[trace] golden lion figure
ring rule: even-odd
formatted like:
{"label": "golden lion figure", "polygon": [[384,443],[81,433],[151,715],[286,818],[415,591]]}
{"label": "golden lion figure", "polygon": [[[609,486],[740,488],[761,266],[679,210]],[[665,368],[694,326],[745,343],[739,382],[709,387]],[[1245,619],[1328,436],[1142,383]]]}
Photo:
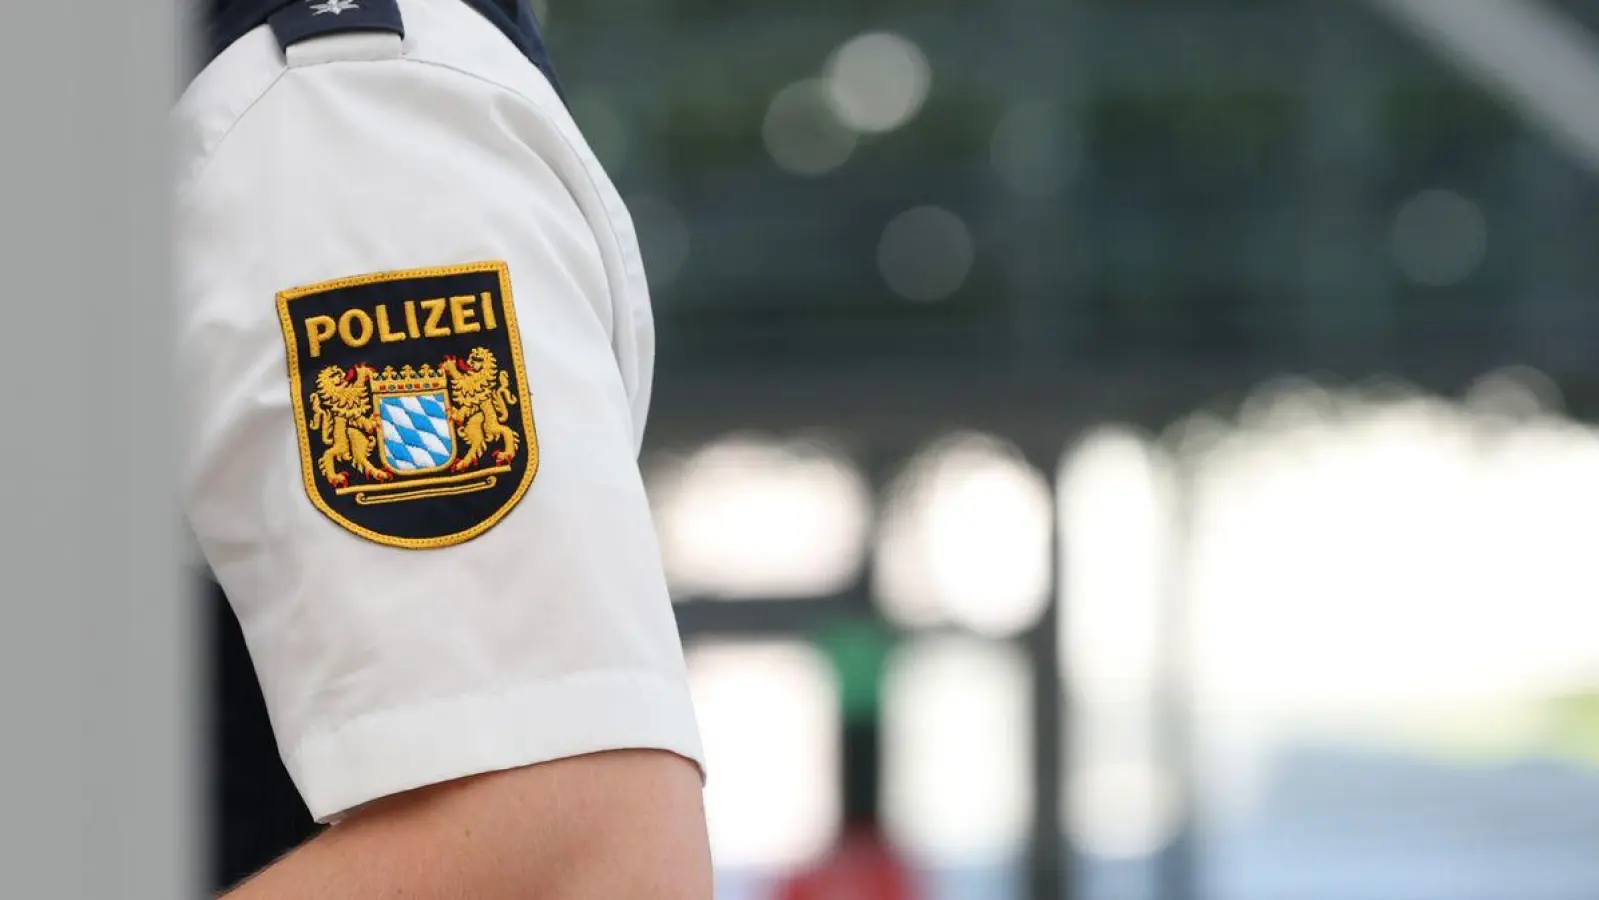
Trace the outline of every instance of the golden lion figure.
{"label": "golden lion figure", "polygon": [[369,366],[360,365],[348,370],[333,365],[322,369],[316,377],[316,393],[312,396],[310,428],[320,430],[320,437],[327,449],[320,457],[317,468],[334,488],[348,485],[348,475],[338,471],[337,463],[344,462],[374,481],[388,481],[393,475],[372,465],[370,458],[376,444],[374,437],[379,431],[380,424],[373,411],[369,385],[374,372]]}
{"label": "golden lion figure", "polygon": [[505,465],[515,458],[519,447],[519,437],[513,429],[504,425],[509,419],[509,408],[518,402],[511,389],[508,373],[500,369],[492,352],[480,347],[472,350],[464,361],[453,357],[447,357],[440,370],[448,376],[453,400],[450,418],[467,450],[453,468],[463,472],[476,464],[492,443],[499,443],[501,448],[493,457],[497,464]]}

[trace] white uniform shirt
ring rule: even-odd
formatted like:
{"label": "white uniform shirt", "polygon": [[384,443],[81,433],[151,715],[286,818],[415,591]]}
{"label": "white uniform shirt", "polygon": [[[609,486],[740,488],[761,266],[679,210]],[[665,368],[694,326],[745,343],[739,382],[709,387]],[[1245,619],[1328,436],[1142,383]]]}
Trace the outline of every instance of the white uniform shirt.
{"label": "white uniform shirt", "polygon": [[[185,505],[201,550],[240,618],[286,766],[319,822],[383,796],[456,778],[614,748],[658,748],[702,761],[679,643],[637,463],[651,387],[653,334],[647,287],[629,215],[545,76],[494,27],[460,0],[401,0],[405,37],[376,31],[315,37],[283,49],[269,27],[254,29],[209,63],[178,103],[177,283],[185,439]],[[317,379],[337,366],[343,378]]]}

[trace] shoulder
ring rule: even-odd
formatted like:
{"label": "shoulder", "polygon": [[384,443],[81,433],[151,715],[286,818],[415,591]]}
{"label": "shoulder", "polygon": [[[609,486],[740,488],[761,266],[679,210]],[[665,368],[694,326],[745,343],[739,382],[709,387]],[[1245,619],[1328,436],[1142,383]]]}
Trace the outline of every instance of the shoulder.
{"label": "shoulder", "polygon": [[407,67],[412,79],[440,82],[467,78],[502,91],[535,112],[540,128],[568,151],[584,144],[560,94],[537,31],[519,27],[520,19],[506,15],[494,0],[270,0],[223,3],[220,20],[214,16],[206,39],[217,44],[206,53],[204,66],[189,80],[173,111],[180,192],[190,184],[244,118],[251,116],[286,79],[323,77],[310,71],[330,64],[387,64]]}

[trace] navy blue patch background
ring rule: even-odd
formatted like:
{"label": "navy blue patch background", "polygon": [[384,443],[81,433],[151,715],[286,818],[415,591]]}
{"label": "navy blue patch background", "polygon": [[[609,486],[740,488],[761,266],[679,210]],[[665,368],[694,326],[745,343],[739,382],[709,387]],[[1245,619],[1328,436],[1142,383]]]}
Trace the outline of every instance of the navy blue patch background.
{"label": "navy blue patch background", "polygon": [[[512,352],[513,317],[496,270],[416,277],[354,285],[291,299],[285,303],[294,331],[299,380],[296,397],[313,463],[308,477],[330,509],[350,522],[388,537],[427,541],[468,531],[496,515],[520,490],[536,451],[536,440],[522,425],[532,399],[524,394],[525,378],[517,371],[519,352]],[[508,426],[522,439],[508,473],[498,475],[494,487],[471,493],[366,506],[357,503],[353,494],[339,496],[314,465],[325,448],[317,429],[310,428],[310,401],[316,390],[316,374],[330,364],[348,368],[363,364],[379,370],[427,364],[437,369],[448,355],[464,360],[474,347],[485,347],[493,353],[501,371],[508,373],[517,404],[509,408]],[[492,296],[498,328],[466,334],[381,343],[376,335],[362,348],[349,348],[336,340],[324,342],[320,357],[310,357],[306,319],[323,314],[336,319],[349,308],[372,309],[385,303],[395,312],[406,302],[463,295],[479,296],[486,291]],[[497,444],[492,444],[472,471],[494,468]],[[349,486],[374,483],[341,462],[339,470],[349,475]],[[371,461],[381,468],[381,452],[375,440]],[[404,318],[391,318],[392,329],[405,330]],[[379,414],[375,396],[371,413]]]}

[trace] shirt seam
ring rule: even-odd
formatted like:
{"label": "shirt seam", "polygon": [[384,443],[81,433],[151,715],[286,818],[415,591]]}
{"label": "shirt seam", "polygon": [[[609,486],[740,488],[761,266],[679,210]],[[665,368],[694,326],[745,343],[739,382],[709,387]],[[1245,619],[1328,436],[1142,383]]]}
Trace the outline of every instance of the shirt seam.
{"label": "shirt seam", "polygon": [[217,155],[245,118],[249,116],[265,98],[282,80],[290,69],[285,66],[258,92],[232,120],[217,138],[205,150],[187,174],[186,179],[178,191],[177,203],[184,203],[204,178]]}
{"label": "shirt seam", "polygon": [[[403,55],[397,57],[342,59],[325,60],[306,66],[284,66],[232,121],[217,140],[201,157],[188,179],[177,193],[176,203],[182,206],[199,186],[222,148],[238,127],[283,80],[287,73],[296,69],[314,68],[334,63],[366,64],[385,63],[410,63],[440,69],[489,86],[517,98],[532,107],[538,117],[558,138],[580,167],[588,187],[598,198],[605,226],[614,241],[617,230],[616,221],[599,185],[582,153],[566,132],[544,108],[543,104],[519,90],[500,81],[445,62]],[[606,302],[614,312],[619,309],[611,280],[606,277],[604,284]],[[625,248],[618,246],[618,252],[625,255]],[[539,77],[549,79],[540,71]]]}

